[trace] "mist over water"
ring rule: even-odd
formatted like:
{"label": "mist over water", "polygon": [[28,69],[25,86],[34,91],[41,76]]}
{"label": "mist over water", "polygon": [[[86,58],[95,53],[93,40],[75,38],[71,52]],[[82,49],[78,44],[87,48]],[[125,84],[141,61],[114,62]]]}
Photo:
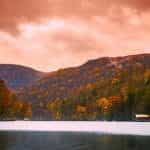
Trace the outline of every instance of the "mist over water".
{"label": "mist over water", "polygon": [[105,122],[99,121],[75,121],[77,122],[67,121],[69,122],[63,121],[58,122],[56,121],[12,121],[8,122],[1,122],[0,125],[0,130],[3,131],[38,131],[42,132],[46,131],[55,132],[84,132],[101,133],[125,135],[135,135],[150,136],[150,122],[109,122],[103,121]]}

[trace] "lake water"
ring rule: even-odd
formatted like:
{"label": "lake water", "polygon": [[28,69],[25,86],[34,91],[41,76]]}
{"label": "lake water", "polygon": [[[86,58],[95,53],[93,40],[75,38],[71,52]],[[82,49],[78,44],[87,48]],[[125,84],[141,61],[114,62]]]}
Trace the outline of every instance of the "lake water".
{"label": "lake water", "polygon": [[28,122],[18,121],[16,122],[0,122],[0,150],[150,150],[150,123],[134,122],[75,122]]}

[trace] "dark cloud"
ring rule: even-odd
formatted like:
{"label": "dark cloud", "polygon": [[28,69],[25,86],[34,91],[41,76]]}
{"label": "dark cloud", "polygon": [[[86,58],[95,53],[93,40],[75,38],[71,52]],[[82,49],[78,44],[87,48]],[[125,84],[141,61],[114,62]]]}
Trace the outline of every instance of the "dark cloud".
{"label": "dark cloud", "polygon": [[[117,8],[118,12],[117,13],[113,12],[112,13],[114,20],[119,21],[121,20],[119,19],[124,19],[121,15],[121,8],[124,7],[128,7],[133,9],[137,12],[140,13],[144,11],[146,11],[150,9],[150,1],[148,0],[0,0],[0,28],[3,29],[7,31],[11,31],[15,33],[17,30],[17,25],[21,23],[27,22],[31,22],[40,21],[44,18],[63,17],[61,18],[67,17],[71,17],[75,16],[80,17],[84,17],[84,19],[90,19],[90,17],[92,17],[96,15],[100,16],[103,15],[107,16],[109,11],[113,8]],[[116,17],[119,15],[121,17]]]}
{"label": "dark cloud", "polygon": [[139,12],[146,11],[150,9],[150,1],[148,0],[119,0],[119,2],[126,5],[127,6],[135,9]]}
{"label": "dark cloud", "polygon": [[[104,56],[113,56],[133,54],[138,53],[149,52],[149,44],[150,22],[149,20],[150,16],[150,0],[0,0],[0,59],[1,63],[14,63],[32,66],[42,70],[54,70],[63,67],[67,67],[81,64],[89,59]],[[58,58],[58,53],[60,57]]]}
{"label": "dark cloud", "polygon": [[31,22],[39,20],[39,19],[47,14],[47,7],[45,2],[44,4],[42,0],[7,0],[0,0],[0,25],[1,29],[6,29],[4,30],[12,31],[13,33],[17,31],[17,25],[23,22]]}

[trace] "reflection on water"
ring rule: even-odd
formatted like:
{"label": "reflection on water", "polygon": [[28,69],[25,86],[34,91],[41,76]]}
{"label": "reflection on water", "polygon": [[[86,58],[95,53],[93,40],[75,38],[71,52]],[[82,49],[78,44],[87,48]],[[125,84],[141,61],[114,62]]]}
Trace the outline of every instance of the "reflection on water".
{"label": "reflection on water", "polygon": [[0,132],[0,150],[149,150],[150,148],[150,137],[138,136],[117,135],[93,134],[95,133],[74,133],[44,132]]}

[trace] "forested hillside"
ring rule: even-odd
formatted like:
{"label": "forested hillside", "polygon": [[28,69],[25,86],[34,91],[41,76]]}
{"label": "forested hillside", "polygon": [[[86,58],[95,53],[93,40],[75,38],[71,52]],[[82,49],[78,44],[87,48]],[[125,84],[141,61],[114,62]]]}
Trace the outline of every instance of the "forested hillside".
{"label": "forested hillside", "polygon": [[7,112],[8,117],[12,115],[22,118],[26,117],[33,120],[135,120],[135,113],[144,114],[142,113],[150,114],[150,54],[143,54],[139,55],[134,55],[122,57],[114,57],[116,58],[106,57],[94,60],[91,60],[84,64],[78,67],[62,69],[54,72],[44,74],[44,76],[38,79],[30,84],[24,86],[20,89],[16,90],[17,97],[9,91],[6,87],[2,81],[1,85],[2,86],[1,93],[3,95],[7,95],[7,97],[0,98],[1,102],[0,106],[2,111],[2,117]]}
{"label": "forested hillside", "polygon": [[45,74],[41,72],[35,70],[31,68],[18,65],[2,64],[0,64],[0,78],[4,80],[9,87],[14,90],[18,89],[31,84],[35,81],[36,81],[43,77]]}
{"label": "forested hillside", "polygon": [[14,120],[18,119],[31,118],[32,116],[32,112],[31,103],[29,102],[22,101],[17,98],[15,94],[10,91],[5,84],[6,83],[2,80],[0,80],[0,120]]}
{"label": "forested hillside", "polygon": [[48,102],[47,107],[50,113],[52,119],[57,120],[134,120],[136,113],[142,114],[147,113],[145,114],[150,114],[150,68],[145,70],[134,70],[134,72],[125,72],[121,73],[118,77],[107,80],[101,79],[93,84],[89,84],[79,89],[78,93],[62,100],[56,100]]}
{"label": "forested hillside", "polygon": [[[72,68],[61,69],[55,72],[50,73],[45,77],[40,80],[39,80],[30,86],[28,86],[19,91],[19,96],[24,99],[28,101],[36,102],[39,101],[48,101],[58,99],[62,99],[71,95],[71,94],[75,94],[76,91],[81,88],[90,84],[96,83],[97,81],[102,80],[102,79],[106,81],[112,79],[116,80],[115,79],[119,78],[119,75],[128,72],[127,74],[127,79],[131,73],[136,73],[136,71],[142,71],[150,68],[150,54],[144,54],[142,55],[135,55],[123,57],[115,57],[117,58],[106,57],[94,60],[91,60],[84,64],[78,67]],[[126,82],[130,82],[126,79],[125,83]]]}

